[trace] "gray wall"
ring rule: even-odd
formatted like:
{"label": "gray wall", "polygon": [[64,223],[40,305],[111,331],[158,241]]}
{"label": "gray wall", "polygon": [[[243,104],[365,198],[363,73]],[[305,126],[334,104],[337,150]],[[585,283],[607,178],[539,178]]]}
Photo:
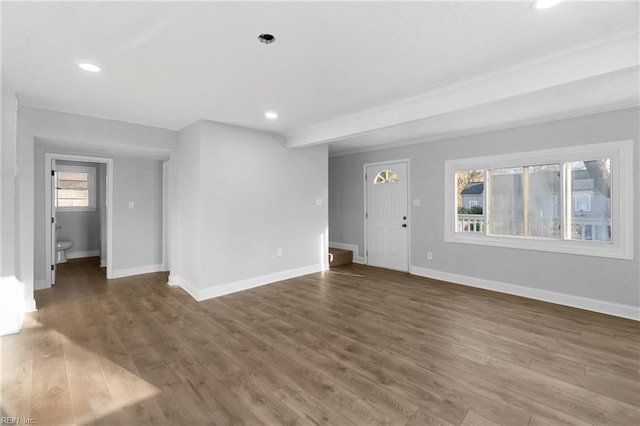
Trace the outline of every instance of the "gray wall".
{"label": "gray wall", "polygon": [[[60,211],[56,212],[56,220],[59,227],[56,237],[58,241],[70,241],[74,244],[67,252],[68,258],[81,257],[86,257],[88,252],[96,253],[101,256],[101,211],[105,203],[105,195],[101,190],[102,186],[101,181],[105,179],[104,169],[100,169],[100,164],[96,163],[67,161],[60,160],[56,162],[59,165],[72,165],[90,167],[96,167],[96,180],[95,184],[96,196],[96,209],[93,211]],[[92,256],[95,254],[88,254]]]}
{"label": "gray wall", "polygon": [[180,233],[178,250],[173,252],[175,257],[179,258],[179,270],[172,270],[172,275],[177,275],[187,282],[197,287],[200,287],[201,273],[201,201],[202,197],[201,190],[202,181],[201,176],[201,138],[200,122],[196,122],[181,131],[179,137],[179,225]]}
{"label": "gray wall", "polygon": [[[410,197],[421,199],[421,206],[410,208],[411,265],[456,274],[632,306],[640,307],[640,264],[638,258],[640,226],[636,224],[634,231],[635,257],[632,261],[605,258],[452,243],[444,243],[444,161],[455,159],[628,139],[634,139],[634,175],[626,178],[635,180],[635,211],[640,211],[637,176],[640,169],[639,124],[639,110],[634,108],[472,136],[331,158],[329,162],[329,220],[331,241],[358,245],[362,254],[364,249],[363,196],[363,163],[410,158]],[[433,260],[428,261],[426,257],[427,250],[433,252]]]}
{"label": "gray wall", "polygon": [[[294,150],[287,149],[282,138],[273,134],[201,120],[180,133],[180,173],[181,257],[192,257],[189,264],[184,258],[180,278],[192,277],[189,283],[193,287],[205,289],[298,269],[319,266],[327,256],[321,248],[327,232],[327,180],[328,158],[326,146]],[[283,257],[277,257],[277,248],[283,248]]]}
{"label": "gray wall", "polygon": [[[221,267],[206,269],[207,282],[215,285],[321,263],[320,251],[321,235],[325,235],[328,226],[327,211],[328,154],[326,146],[293,150],[287,149],[281,136],[210,122],[202,122],[202,157],[207,164],[203,168],[203,219],[202,232],[203,242],[202,265],[217,264]],[[277,248],[283,248],[283,257],[276,257]],[[324,200],[321,206],[316,205],[316,199]]]}
{"label": "gray wall", "polygon": [[[162,161],[148,159],[115,157],[114,161],[113,218],[113,267],[114,271],[125,269],[148,267],[162,264],[162,235],[163,231],[162,222],[163,212],[162,200],[163,194]],[[134,202],[134,208],[129,208],[129,201]]]}

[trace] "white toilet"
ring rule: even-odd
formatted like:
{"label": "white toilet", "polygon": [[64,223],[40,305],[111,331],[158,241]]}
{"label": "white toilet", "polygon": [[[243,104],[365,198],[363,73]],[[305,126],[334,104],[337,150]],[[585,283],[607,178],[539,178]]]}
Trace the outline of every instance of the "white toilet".
{"label": "white toilet", "polygon": [[67,261],[66,253],[65,251],[70,248],[71,248],[73,243],[70,241],[57,241],[56,244],[56,264],[62,263],[66,263]]}

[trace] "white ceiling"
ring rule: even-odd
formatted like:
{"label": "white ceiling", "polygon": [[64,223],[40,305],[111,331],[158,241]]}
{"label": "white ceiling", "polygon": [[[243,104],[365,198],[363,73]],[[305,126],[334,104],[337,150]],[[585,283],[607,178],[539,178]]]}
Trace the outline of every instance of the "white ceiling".
{"label": "white ceiling", "polygon": [[[528,0],[511,2],[153,2],[2,2],[2,87],[17,92],[23,105],[88,115],[178,130],[197,120],[205,119],[282,133],[290,146],[302,146],[330,141],[334,154],[423,137],[433,139],[565,116],[638,105],[638,52],[639,2],[565,2],[550,10],[535,11]],[[76,60],[92,61],[104,69],[96,76],[75,68]],[[258,34],[273,33],[278,40],[269,46],[257,42]],[[262,116],[267,109],[277,110],[281,118],[272,122]]]}

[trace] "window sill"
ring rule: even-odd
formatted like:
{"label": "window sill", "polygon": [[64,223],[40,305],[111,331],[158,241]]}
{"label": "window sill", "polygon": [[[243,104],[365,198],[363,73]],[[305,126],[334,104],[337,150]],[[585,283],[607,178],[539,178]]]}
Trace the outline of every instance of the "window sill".
{"label": "window sill", "polygon": [[465,232],[457,233],[451,233],[445,234],[445,242],[487,246],[526,250],[530,250],[588,256],[612,258],[629,260],[633,260],[633,251],[631,248],[625,249],[618,245],[612,243],[595,241],[582,241],[558,240],[546,238],[526,237],[477,234]]}

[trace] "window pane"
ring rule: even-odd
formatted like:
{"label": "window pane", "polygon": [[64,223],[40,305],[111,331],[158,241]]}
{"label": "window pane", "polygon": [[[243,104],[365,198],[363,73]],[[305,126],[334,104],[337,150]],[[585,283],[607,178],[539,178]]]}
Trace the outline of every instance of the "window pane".
{"label": "window pane", "polygon": [[87,179],[88,173],[84,172],[58,172],[58,178],[59,180],[70,181],[85,181],[86,183]]}
{"label": "window pane", "polygon": [[569,163],[569,169],[571,185],[570,210],[569,219],[570,239],[577,240],[593,240],[611,242],[611,159],[600,159],[602,160],[582,161]]}
{"label": "window pane", "polygon": [[391,170],[384,170],[380,172],[377,175],[374,180],[374,184],[394,183],[398,183],[398,178],[396,174]]}
{"label": "window pane", "polygon": [[58,188],[63,189],[84,189],[84,190],[88,189],[88,182],[86,181],[61,180],[60,180],[58,182]]}
{"label": "window pane", "polygon": [[59,189],[58,192],[58,199],[87,199],[88,197],[88,190],[61,189]]}
{"label": "window pane", "polygon": [[528,186],[529,192],[527,213],[528,211],[528,216],[525,221],[527,226],[526,235],[536,237],[557,238],[561,238],[560,190],[561,190],[560,168],[559,164],[528,166]]}
{"label": "window pane", "polygon": [[501,201],[492,205],[489,221],[489,231],[491,234],[506,235],[524,235],[523,216],[523,196],[522,183],[523,167],[515,167],[511,168],[493,169],[489,171],[489,175],[491,182],[491,193],[488,198],[492,199],[495,198]]}
{"label": "window pane", "polygon": [[488,198],[492,200],[492,206],[490,218],[490,233],[500,235],[525,236],[548,238],[561,238],[560,197],[560,191],[561,185],[559,164],[547,164],[496,169],[491,169],[491,193]]}
{"label": "window pane", "polygon": [[456,232],[485,232],[484,199],[484,170],[464,170],[456,172],[456,182],[457,188],[456,190],[457,200],[456,204],[457,218]]}
{"label": "window pane", "polygon": [[89,172],[77,172],[59,171],[58,174],[56,198],[57,196],[57,207],[89,207]]}

